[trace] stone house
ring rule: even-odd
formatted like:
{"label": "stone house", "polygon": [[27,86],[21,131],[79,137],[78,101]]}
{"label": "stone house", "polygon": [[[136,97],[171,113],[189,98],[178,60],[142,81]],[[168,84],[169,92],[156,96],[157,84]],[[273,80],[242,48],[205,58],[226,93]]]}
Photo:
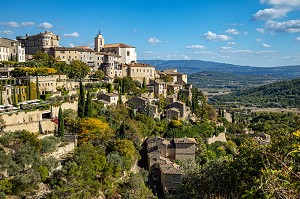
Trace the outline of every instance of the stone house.
{"label": "stone house", "polygon": [[167,95],[167,83],[160,79],[157,79],[151,82],[151,83],[154,87],[154,96],[156,97],[160,97],[158,96],[163,95],[165,98]]}
{"label": "stone house", "polygon": [[188,160],[190,159],[194,160],[195,158],[195,152],[196,148],[195,144],[196,142],[194,138],[174,138],[175,148],[175,160]]}
{"label": "stone house", "polygon": [[151,103],[156,100],[151,98],[138,97],[134,97],[129,99],[128,99],[127,103],[129,107],[133,108],[131,109],[135,109],[139,112],[146,112],[155,118],[159,118],[160,116],[160,114],[158,110],[158,106]]}
{"label": "stone house", "polygon": [[109,105],[117,105],[119,98],[119,96],[117,94],[113,93],[105,93],[101,94],[101,100],[108,102]]}
{"label": "stone house", "polygon": [[169,76],[171,76],[173,79],[173,83],[184,85],[187,84],[187,74],[180,73],[176,70],[178,69],[166,69],[168,70],[158,71],[157,72],[157,77],[160,78],[166,75]]}
{"label": "stone house", "polygon": [[182,176],[182,172],[179,167],[174,161],[177,160],[190,160],[188,159],[194,160],[195,158],[196,142],[194,138],[175,138],[172,140],[168,140],[163,138],[157,137],[151,137],[146,140],[147,148],[147,162],[149,173],[154,173],[160,176],[160,181],[165,195],[167,195],[169,191],[173,190],[177,186],[181,183]]}
{"label": "stone house", "polygon": [[179,119],[180,117],[180,111],[176,108],[170,108],[166,110],[166,118],[169,119],[173,119],[174,118]]}
{"label": "stone house", "polygon": [[[168,111],[170,112],[168,113],[174,113],[174,110],[177,109],[180,113],[180,117],[178,117],[178,119],[182,118],[185,119],[189,116],[190,112],[190,108],[189,107],[185,105],[185,103],[178,101],[176,102],[175,102],[169,105],[169,109],[173,109]],[[171,118],[166,117],[169,119]]]}

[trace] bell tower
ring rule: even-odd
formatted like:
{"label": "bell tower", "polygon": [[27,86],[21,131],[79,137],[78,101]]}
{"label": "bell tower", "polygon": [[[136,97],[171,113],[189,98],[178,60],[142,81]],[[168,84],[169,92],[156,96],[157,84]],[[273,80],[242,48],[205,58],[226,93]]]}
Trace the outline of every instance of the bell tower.
{"label": "bell tower", "polygon": [[104,38],[100,32],[100,29],[97,35],[97,37],[95,37],[95,42],[94,40],[95,44],[94,42],[95,46],[95,50],[96,52],[100,52],[104,46]]}

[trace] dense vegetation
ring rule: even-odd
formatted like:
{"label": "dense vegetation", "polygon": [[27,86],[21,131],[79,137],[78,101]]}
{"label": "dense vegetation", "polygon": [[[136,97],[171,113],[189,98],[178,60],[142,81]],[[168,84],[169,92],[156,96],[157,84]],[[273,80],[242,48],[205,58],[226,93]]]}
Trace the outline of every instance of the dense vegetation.
{"label": "dense vegetation", "polygon": [[248,106],[253,106],[272,107],[295,107],[300,108],[300,79],[294,79],[294,80],[278,82],[258,87],[247,89],[242,90],[226,95],[220,96],[216,96],[211,99],[210,98],[211,102],[215,104],[234,103],[238,102],[240,104]]}
{"label": "dense vegetation", "polygon": [[300,186],[300,169],[299,165],[300,161],[300,133],[299,129],[300,123],[300,119],[299,115],[279,113],[264,113],[255,115],[250,125],[256,132],[266,131],[271,135],[271,143],[267,145],[260,145],[252,135],[241,135],[233,133],[227,135],[228,143],[223,143],[217,142],[211,145],[206,149],[205,145],[198,145],[199,148],[197,158],[195,162],[183,162],[182,165],[185,171],[182,184],[174,191],[170,198],[255,198],[299,198]]}

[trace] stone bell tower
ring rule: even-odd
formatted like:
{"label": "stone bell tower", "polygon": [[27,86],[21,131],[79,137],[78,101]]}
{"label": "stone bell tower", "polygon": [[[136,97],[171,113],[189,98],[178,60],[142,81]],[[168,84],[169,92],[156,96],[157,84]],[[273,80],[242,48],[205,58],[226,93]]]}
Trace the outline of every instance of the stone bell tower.
{"label": "stone bell tower", "polygon": [[100,30],[97,35],[97,37],[95,37],[95,42],[94,40],[95,44],[94,42],[95,46],[95,50],[96,52],[100,52],[104,46],[104,38],[102,34],[101,35]]}

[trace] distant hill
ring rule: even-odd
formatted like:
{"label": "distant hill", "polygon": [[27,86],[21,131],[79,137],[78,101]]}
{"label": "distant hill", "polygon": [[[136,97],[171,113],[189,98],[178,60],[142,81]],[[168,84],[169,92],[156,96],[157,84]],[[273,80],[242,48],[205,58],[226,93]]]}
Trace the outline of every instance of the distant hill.
{"label": "distant hill", "polygon": [[155,66],[157,69],[161,70],[169,68],[177,68],[179,72],[181,72],[189,74],[206,71],[216,71],[244,75],[251,75],[256,74],[265,75],[269,75],[287,78],[295,78],[300,77],[300,65],[292,66],[265,67],[259,67],[243,66],[216,62],[197,60],[139,60],[139,62],[146,63]]}
{"label": "distant hill", "polygon": [[244,105],[253,105],[267,107],[295,107],[300,108],[300,78],[297,79],[273,83],[267,85],[261,86],[254,88],[246,89],[234,92],[226,95],[220,96],[215,96],[210,99],[211,102],[215,104],[222,103],[240,103]]}
{"label": "distant hill", "polygon": [[285,80],[285,78],[277,76],[272,75],[258,74],[238,74],[216,71],[202,71],[204,72],[199,72],[191,74],[189,74],[188,78],[188,82],[201,89],[207,89],[211,91],[216,90],[214,91],[226,90],[230,90],[232,91],[237,90],[243,88],[251,87],[255,87],[267,84],[276,82],[281,80]]}

